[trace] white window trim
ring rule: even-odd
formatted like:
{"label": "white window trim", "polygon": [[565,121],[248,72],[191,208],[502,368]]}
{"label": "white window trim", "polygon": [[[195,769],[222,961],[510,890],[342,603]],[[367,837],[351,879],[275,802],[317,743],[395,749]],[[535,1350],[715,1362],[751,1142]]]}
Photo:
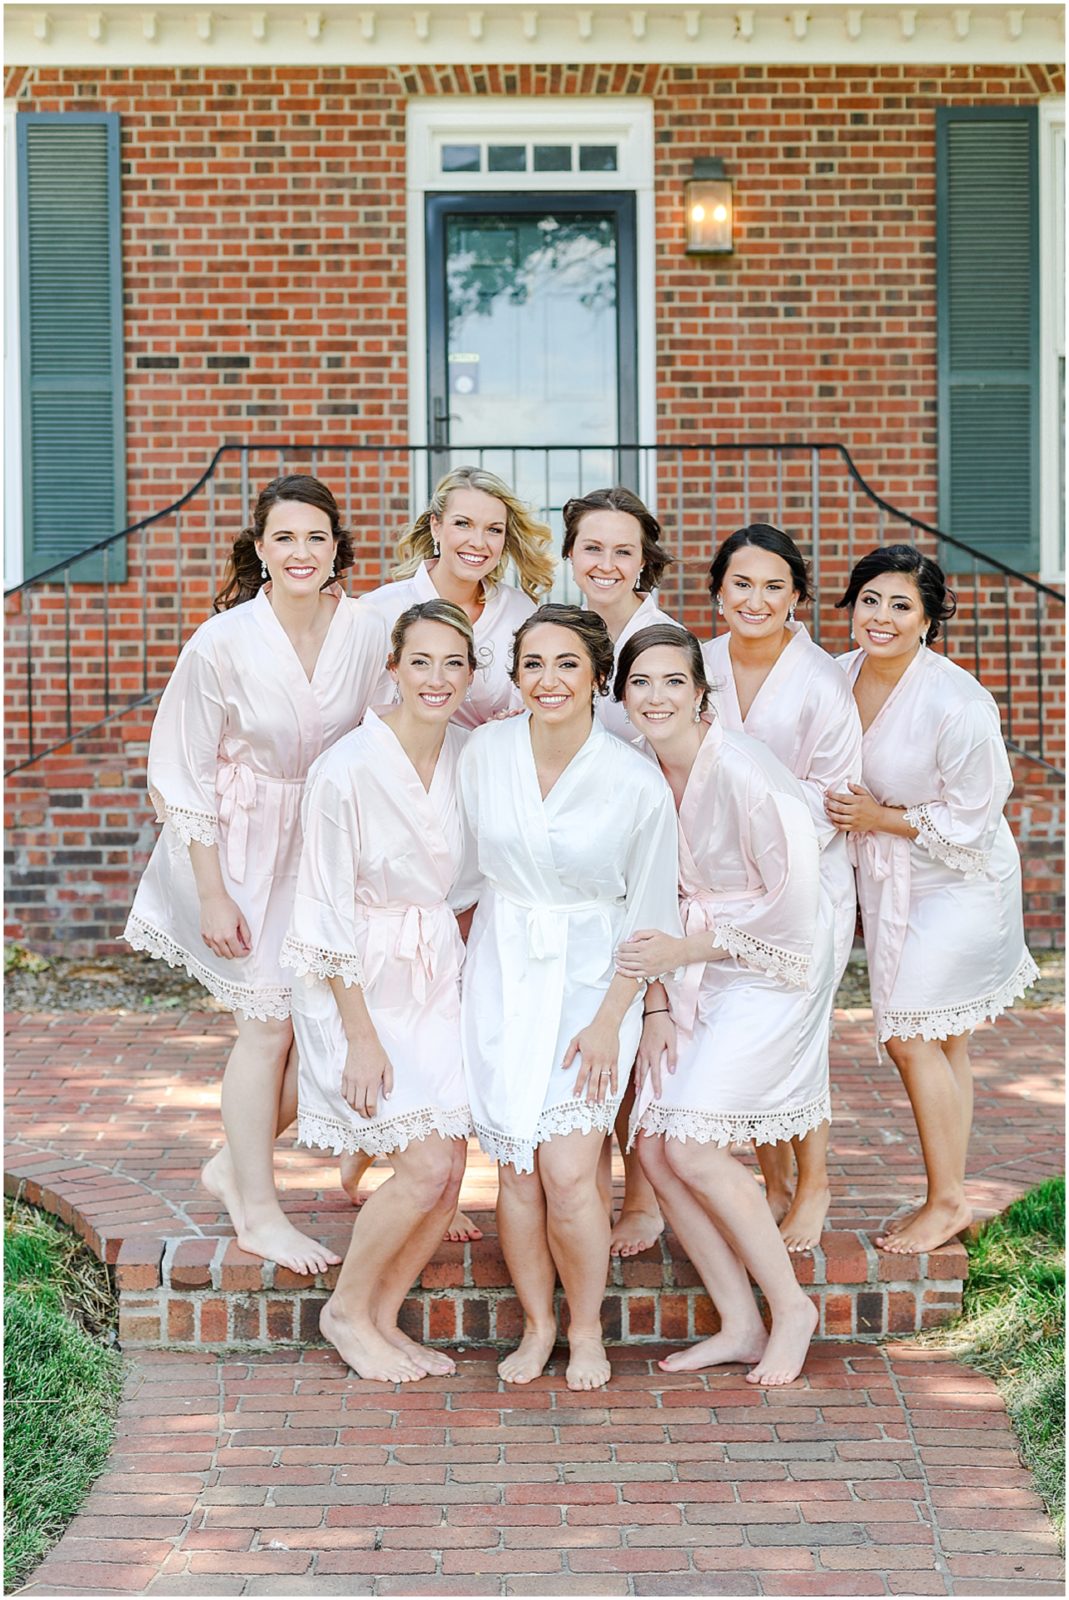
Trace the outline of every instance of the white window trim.
{"label": "white window trim", "polygon": [[[1065,100],[1042,100],[1039,105],[1039,222],[1040,290],[1040,578],[1048,582],[1064,581],[1064,553],[1060,547],[1061,520],[1059,455],[1061,446],[1058,394],[1058,357],[1065,350],[1065,224],[1064,187],[1059,188],[1059,178],[1064,185]],[[1062,171],[1058,172],[1057,147],[1060,138],[1062,153]]]}
{"label": "white window trim", "polygon": [[5,188],[3,274],[4,320],[4,508],[4,588],[10,588],[22,582],[24,570],[22,469],[19,288],[18,259],[19,254],[16,137],[16,107],[14,101],[4,101],[4,184]]}
{"label": "white window trim", "polygon": [[[655,332],[655,243],[653,102],[639,97],[609,104],[592,97],[503,97],[463,96],[414,98],[407,109],[407,213],[409,441],[416,444],[428,441],[425,210],[425,195],[435,192],[536,192],[633,191],[636,197],[636,253],[638,440],[623,443],[656,443]],[[441,143],[480,139],[562,141],[563,127],[586,143],[618,145],[618,170],[613,173],[442,173],[438,164]]]}

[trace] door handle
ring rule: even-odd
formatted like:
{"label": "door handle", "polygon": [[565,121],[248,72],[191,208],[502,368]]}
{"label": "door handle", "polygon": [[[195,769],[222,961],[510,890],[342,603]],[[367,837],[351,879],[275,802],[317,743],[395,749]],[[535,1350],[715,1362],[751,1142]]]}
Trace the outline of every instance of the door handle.
{"label": "door handle", "polygon": [[450,412],[444,399],[438,398],[433,402],[432,413],[432,441],[435,448],[445,447],[448,443],[448,426],[449,422],[456,419],[456,415]]}

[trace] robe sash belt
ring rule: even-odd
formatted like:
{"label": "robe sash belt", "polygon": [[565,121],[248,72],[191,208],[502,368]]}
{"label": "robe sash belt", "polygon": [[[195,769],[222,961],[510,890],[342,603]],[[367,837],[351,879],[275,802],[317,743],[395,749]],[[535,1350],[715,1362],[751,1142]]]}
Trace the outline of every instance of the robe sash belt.
{"label": "robe sash belt", "polygon": [[364,952],[365,975],[368,982],[381,971],[388,960],[396,959],[412,963],[413,996],[418,1003],[424,1003],[431,984],[449,968],[459,973],[459,938],[454,915],[447,902],[443,900],[429,905],[358,905],[357,915],[366,922],[367,936]]}
{"label": "robe sash belt", "polygon": [[248,764],[234,760],[223,760],[217,769],[216,790],[219,803],[219,816],[225,831],[225,860],[228,874],[234,884],[243,884],[245,876],[250,813],[257,803],[258,785],[265,788],[269,811],[273,811],[277,834],[292,824],[294,806],[298,807],[305,779],[282,779],[255,772]]}
{"label": "robe sash belt", "polygon": [[[738,896],[718,895],[705,889],[680,896],[680,914],[685,937],[704,932],[714,932],[725,906],[738,904]],[[681,977],[671,976],[665,980],[673,1000],[672,1019],[680,1030],[689,1035],[694,1032],[699,996],[706,963],[697,961],[683,968]]]}
{"label": "robe sash belt", "polygon": [[852,833],[847,834],[849,859],[858,870],[860,899],[868,937],[874,927],[876,936],[871,952],[873,991],[891,997],[908,927],[911,875],[911,842],[904,837],[881,832]]}

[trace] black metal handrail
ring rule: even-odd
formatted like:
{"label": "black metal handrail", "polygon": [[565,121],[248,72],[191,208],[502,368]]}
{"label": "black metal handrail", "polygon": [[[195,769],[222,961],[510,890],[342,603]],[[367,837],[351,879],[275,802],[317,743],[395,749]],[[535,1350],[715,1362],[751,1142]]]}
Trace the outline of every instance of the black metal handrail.
{"label": "black metal handrail", "polygon": [[[1045,690],[1046,652],[1053,644],[1051,621],[1065,606],[1065,594],[889,502],[866,482],[845,445],[837,441],[701,441],[690,439],[652,445],[551,445],[438,447],[425,445],[352,444],[341,441],[228,443],[219,447],[199,479],[177,501],[7,589],[5,602],[19,598],[26,631],[21,685],[25,748],[6,770],[10,775],[158,697],[165,676],[149,652],[149,567],[162,553],[148,542],[162,526],[174,520],[174,546],[161,548],[176,573],[170,588],[154,582],[152,622],[181,648],[188,576],[197,567],[197,596],[208,602],[217,585],[216,497],[226,492],[221,469],[233,459],[240,468],[236,513],[226,519],[228,544],[250,510],[250,463],[273,456],[281,473],[288,461],[316,473],[323,458],[340,457],[346,486],[338,497],[352,524],[352,474],[370,466],[372,485],[362,491],[361,513],[378,519],[380,578],[387,568],[387,522],[403,523],[413,501],[423,501],[430,479],[452,461],[490,461],[515,483],[533,462],[541,462],[545,480],[527,496],[547,514],[559,503],[550,479],[568,477],[568,458],[576,464],[567,493],[582,492],[584,463],[596,462],[601,483],[608,457],[617,481],[631,482],[658,505],[661,518],[672,522],[667,503],[674,497],[681,556],[665,581],[679,588],[679,604],[694,610],[699,567],[703,578],[710,558],[706,529],[718,527],[723,505],[732,506],[732,527],[751,518],[751,479],[755,474],[778,523],[798,531],[807,520],[814,579],[819,584],[822,563],[842,577],[854,558],[858,493],[878,518],[875,542],[883,542],[886,518],[935,543],[935,553],[973,584],[972,652],[975,669],[983,662],[1003,710],[1009,747],[1055,774],[1062,771],[1047,758],[1046,711],[1053,696]],[[121,630],[121,612],[112,620],[110,602],[115,549],[143,554],[139,574],[122,582],[124,596],[140,594],[139,681],[117,697],[112,686],[112,640]],[[86,593],[99,596],[103,667],[99,713],[76,726],[74,675],[86,671],[71,621],[76,590],[84,611]],[[1020,587],[1033,613],[1026,649],[1011,635],[1011,585]],[[196,514],[206,488],[208,524],[203,542],[187,551],[182,538],[182,513]],[[828,458],[845,468],[846,500],[828,487]],[[72,575],[81,563],[101,558],[104,576],[86,584]],[[38,658],[34,627],[49,628],[47,662]],[[824,518],[833,505],[839,534],[828,537]],[[787,470],[808,462],[808,472],[786,485]],[[829,634],[843,631],[841,622],[829,615],[823,622]],[[999,636],[992,632],[991,604],[1001,611]],[[703,557],[683,554],[688,543],[703,546]],[[814,634],[821,637],[822,613],[814,610]],[[687,522],[700,530],[687,538]],[[970,615],[963,607],[956,628]],[[18,736],[20,712],[11,719]],[[38,594],[42,619],[33,613]]]}

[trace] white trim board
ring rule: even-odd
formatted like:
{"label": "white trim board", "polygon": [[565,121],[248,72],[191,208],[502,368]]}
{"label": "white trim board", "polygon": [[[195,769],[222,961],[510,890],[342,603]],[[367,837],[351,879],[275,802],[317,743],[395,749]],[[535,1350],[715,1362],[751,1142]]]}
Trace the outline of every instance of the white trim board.
{"label": "white trim board", "polygon": [[3,550],[5,590],[22,582],[24,569],[22,478],[22,402],[20,376],[20,340],[17,212],[16,107],[14,101],[5,101],[3,139],[4,181],[4,247],[3,251],[4,353]]}
{"label": "white trim board", "polygon": [[1065,358],[1065,101],[1061,99],[1039,103],[1039,240],[1040,262],[1040,576],[1047,583],[1064,579],[1065,553],[1062,543],[1065,471],[1063,420],[1059,404],[1058,361]]}

